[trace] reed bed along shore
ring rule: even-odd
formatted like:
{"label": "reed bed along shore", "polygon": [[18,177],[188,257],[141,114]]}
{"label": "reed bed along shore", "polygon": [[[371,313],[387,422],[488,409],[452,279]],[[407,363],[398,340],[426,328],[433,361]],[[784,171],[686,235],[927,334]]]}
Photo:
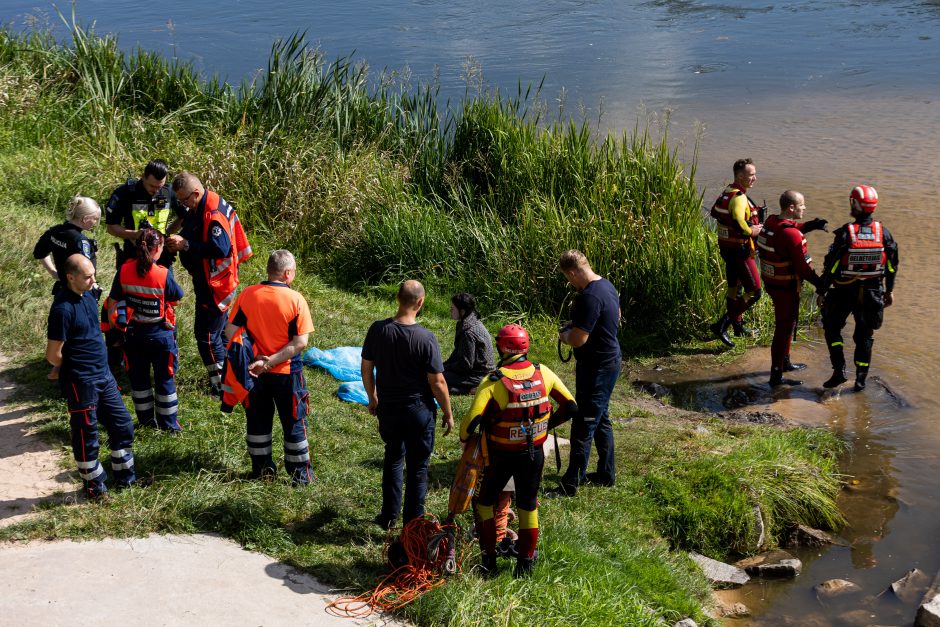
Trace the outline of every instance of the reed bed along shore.
{"label": "reed bed along shore", "polygon": [[[198,75],[191,65],[141,50],[124,55],[113,36],[101,36],[65,20],[68,36],[61,42],[48,31],[0,32],[0,59],[7,67],[7,79],[30,83],[20,101],[5,105],[21,112],[33,135],[62,145],[67,171],[96,173],[94,179],[79,182],[85,193],[101,198],[113,182],[150,157],[161,156],[175,169],[192,169],[234,204],[251,228],[269,234],[310,260],[324,277],[343,286],[362,288],[415,276],[430,284],[475,293],[488,308],[527,314],[558,316],[569,289],[555,267],[560,252],[580,248],[623,295],[622,341],[629,346],[673,345],[706,336],[706,324],[723,306],[722,282],[714,236],[701,210],[702,200],[693,181],[664,136],[658,139],[642,126],[618,136],[595,137],[588,124],[552,118],[538,88],[520,86],[514,95],[470,85],[463,100],[440,107],[435,85],[412,86],[395,73],[370,74],[367,67],[342,58],[329,63],[298,34],[274,45],[265,72],[236,86]],[[76,178],[58,176],[46,183],[47,200],[57,201],[76,190]]]}
{"label": "reed bed along shore", "polygon": [[[365,69],[341,60],[327,64],[297,36],[275,46],[266,75],[237,87],[199,78],[191,67],[142,51],[123,56],[113,40],[70,24],[68,42],[58,44],[48,32],[15,33],[0,28],[0,351],[13,358],[22,401],[44,417],[39,428],[51,442],[68,449],[68,420],[43,361],[49,280],[29,256],[34,243],[77,192],[100,199],[153,156],[195,172],[234,203],[249,224],[256,257],[242,268],[245,285],[262,279],[264,258],[271,248],[293,248],[302,262],[296,287],[310,302],[317,329],[310,341],[321,348],[360,344],[370,321],[390,315],[393,304],[386,284],[408,274],[426,278],[432,294],[422,323],[439,335],[445,351],[453,334],[446,298],[465,287],[481,295],[491,332],[518,314],[530,314],[534,357],[573,382],[573,368],[555,357],[553,318],[567,291],[553,267],[559,251],[577,245],[622,288],[628,336],[669,343],[691,339],[719,305],[715,250],[699,212],[700,199],[667,145],[642,132],[597,142],[583,126],[545,121],[531,94],[469,98],[452,112],[438,112],[433,87],[407,90],[393,80],[371,82]],[[464,574],[402,610],[419,624],[664,625],[686,616],[707,622],[708,584],[684,554],[691,549],[720,559],[756,550],[755,505],[763,514],[768,545],[781,538],[788,522],[838,527],[838,440],[825,430],[785,429],[722,422],[712,416],[657,412],[622,382],[613,400],[619,482],[611,489],[587,487],[573,500],[546,500],[541,509],[540,562],[531,580],[513,580],[507,572],[487,582],[472,574],[477,551],[471,546]],[[318,480],[307,489],[292,489],[287,481],[249,481],[242,411],[223,416],[203,388],[204,374],[190,329],[194,303],[186,297],[181,306],[179,390],[184,437],[170,438],[143,428],[134,445],[140,470],[156,480],[151,487],[118,492],[108,504],[50,502],[33,520],[0,530],[0,540],[142,535],[151,532],[215,532],[303,569],[340,588],[367,590],[382,572],[385,535],[369,522],[378,510],[382,447],[373,420],[361,406],[344,404],[335,397],[336,382],[322,372],[309,371],[311,452]],[[454,436],[438,439],[431,465],[428,510],[443,513],[460,448]],[[108,285],[114,273],[112,253],[104,246],[99,260],[99,283]],[[470,399],[458,398],[455,413],[467,410]],[[546,487],[559,478],[549,463]]]}

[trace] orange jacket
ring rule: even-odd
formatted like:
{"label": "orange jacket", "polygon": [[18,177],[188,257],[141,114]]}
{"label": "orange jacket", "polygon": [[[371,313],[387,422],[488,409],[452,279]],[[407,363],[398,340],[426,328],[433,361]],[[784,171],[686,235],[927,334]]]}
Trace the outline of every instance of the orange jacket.
{"label": "orange jacket", "polygon": [[206,190],[205,212],[203,218],[203,240],[207,242],[209,235],[209,226],[214,220],[225,230],[231,243],[229,255],[221,259],[204,259],[205,276],[214,300],[220,311],[226,311],[234,299],[238,283],[238,266],[253,255],[252,250],[235,211],[230,205],[215,192]]}

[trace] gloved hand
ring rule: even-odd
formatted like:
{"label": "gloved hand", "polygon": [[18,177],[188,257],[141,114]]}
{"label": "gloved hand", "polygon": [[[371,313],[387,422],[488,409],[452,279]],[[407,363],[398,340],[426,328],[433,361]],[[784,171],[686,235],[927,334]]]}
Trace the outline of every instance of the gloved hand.
{"label": "gloved hand", "polygon": [[804,223],[802,231],[804,234],[816,230],[822,230],[828,233],[828,229],[827,227],[828,221],[824,219],[819,218],[815,218]]}

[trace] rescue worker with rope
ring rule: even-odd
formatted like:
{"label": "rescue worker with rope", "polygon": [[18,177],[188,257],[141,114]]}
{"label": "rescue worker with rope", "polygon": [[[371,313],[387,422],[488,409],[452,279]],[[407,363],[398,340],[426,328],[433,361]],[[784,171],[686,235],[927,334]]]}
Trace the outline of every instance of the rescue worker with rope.
{"label": "rescue worker with rope", "polygon": [[206,367],[212,395],[222,398],[221,378],[226,351],[222,336],[226,320],[225,314],[234,300],[239,282],[238,266],[252,256],[252,251],[234,208],[216,193],[205,188],[198,178],[185,170],[174,177],[172,187],[180,201],[188,210],[179,234],[167,236],[167,248],[172,252],[180,251],[180,261],[192,277],[196,304],[194,331],[201,358]]}
{"label": "rescue worker with rope", "polygon": [[783,373],[803,369],[807,365],[791,363],[790,348],[798,319],[802,281],[808,281],[818,289],[821,280],[813,268],[804,234],[817,229],[824,229],[827,221],[818,218],[801,223],[806,206],[804,196],[798,192],[789,189],[781,195],[779,201],[781,213],[767,217],[756,242],[760,253],[761,278],[774,304],[775,324],[771,350],[771,371],[769,384],[772,388],[781,385],[801,385],[801,381],[783,378]]}
{"label": "rescue worker with rope", "polygon": [[823,325],[833,371],[832,376],[822,385],[827,388],[833,388],[847,381],[843,339],[841,333],[850,312],[855,320],[853,339],[855,343],[854,361],[856,368],[855,391],[864,390],[869,371],[875,331],[882,326],[885,307],[894,303],[893,292],[899,260],[897,243],[881,222],[873,220],[872,215],[878,204],[878,194],[874,187],[860,184],[850,192],[850,210],[855,222],[847,223],[835,231],[834,240],[825,259],[825,270],[818,299],[823,309]]}
{"label": "rescue worker with rope", "polygon": [[178,347],[174,331],[176,318],[174,308],[183,295],[183,291],[168,268],[158,263],[164,253],[164,236],[154,228],[145,227],[140,229],[134,251],[136,258],[126,260],[115,277],[109,296],[111,308],[108,315],[114,329],[123,333],[123,346],[126,357],[132,397],[139,425],[158,428],[176,435],[181,429],[178,420],[178,399],[175,376],[178,366]]}
{"label": "rescue worker with rope", "polygon": [[717,222],[718,249],[725,264],[727,286],[726,301],[726,313],[709,327],[716,338],[729,347],[736,346],[726,332],[731,325],[735,336],[742,337],[751,332],[743,326],[743,314],[757,302],[761,295],[760,275],[755,258],[756,254],[754,241],[761,231],[760,208],[748,197],[747,192],[757,181],[756,167],[750,158],[737,160],[733,165],[734,182],[727,186],[711,208],[711,215]]}
{"label": "rescue worker with rope", "polygon": [[[35,245],[32,255],[55,280],[52,289],[52,296],[57,295],[65,283],[65,262],[73,254],[81,254],[90,260],[96,267],[96,254],[98,246],[96,240],[88,238],[82,231],[91,230],[99,223],[101,215],[100,207],[93,199],[82,196],[75,196],[71,200],[66,211],[67,220],[46,230]],[[59,376],[59,368],[55,365],[47,376],[48,380],[57,380]],[[100,297],[101,289],[95,284],[90,291],[96,300]]]}
{"label": "rescue worker with rope", "polygon": [[[482,568],[485,575],[492,576],[496,571],[496,521],[494,515],[494,505],[510,478],[514,479],[519,518],[519,529],[516,547],[518,554],[514,576],[526,576],[532,571],[538,535],[538,496],[544,463],[543,445],[549,429],[576,416],[578,411],[574,398],[559,378],[548,368],[527,359],[530,343],[528,332],[518,324],[503,326],[496,338],[496,346],[499,356],[496,371],[480,385],[469,410],[461,421],[460,437],[465,443],[472,432],[481,428],[485,435],[483,444],[488,461],[474,506],[480,520],[479,537],[482,554]],[[559,405],[558,411],[552,412],[551,399]]]}
{"label": "rescue worker with rope", "polygon": [[244,330],[253,348],[253,360],[249,367],[249,375],[255,378],[244,402],[247,427],[246,441],[252,465],[251,478],[273,477],[277,470],[272,457],[273,431],[273,416],[276,408],[282,426],[284,443],[284,465],[293,486],[308,485],[313,479],[309,450],[307,420],[309,397],[304,376],[301,355],[314,328],[308,304],[302,295],[290,287],[296,276],[296,260],[288,250],[271,251],[267,264],[267,280],[247,288],[238,297],[230,313],[225,333],[229,341]]}

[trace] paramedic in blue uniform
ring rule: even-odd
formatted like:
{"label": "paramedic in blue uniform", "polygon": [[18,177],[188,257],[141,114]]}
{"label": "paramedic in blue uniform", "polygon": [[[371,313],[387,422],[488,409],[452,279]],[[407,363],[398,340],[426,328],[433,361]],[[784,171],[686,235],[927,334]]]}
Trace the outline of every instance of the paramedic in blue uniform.
{"label": "paramedic in blue uniform", "polygon": [[73,452],[88,498],[97,499],[106,493],[107,472],[99,460],[99,422],[107,430],[110,449],[111,467],[117,487],[129,487],[137,480],[132,449],[134,433],[132,419],[120,396],[116,382],[107,367],[105,345],[100,331],[97,302],[89,292],[95,282],[95,268],[88,258],[80,254],[72,254],[64,264],[65,286],[56,296],[49,314],[46,357],[53,366],[60,366],[60,385],[67,399]]}

